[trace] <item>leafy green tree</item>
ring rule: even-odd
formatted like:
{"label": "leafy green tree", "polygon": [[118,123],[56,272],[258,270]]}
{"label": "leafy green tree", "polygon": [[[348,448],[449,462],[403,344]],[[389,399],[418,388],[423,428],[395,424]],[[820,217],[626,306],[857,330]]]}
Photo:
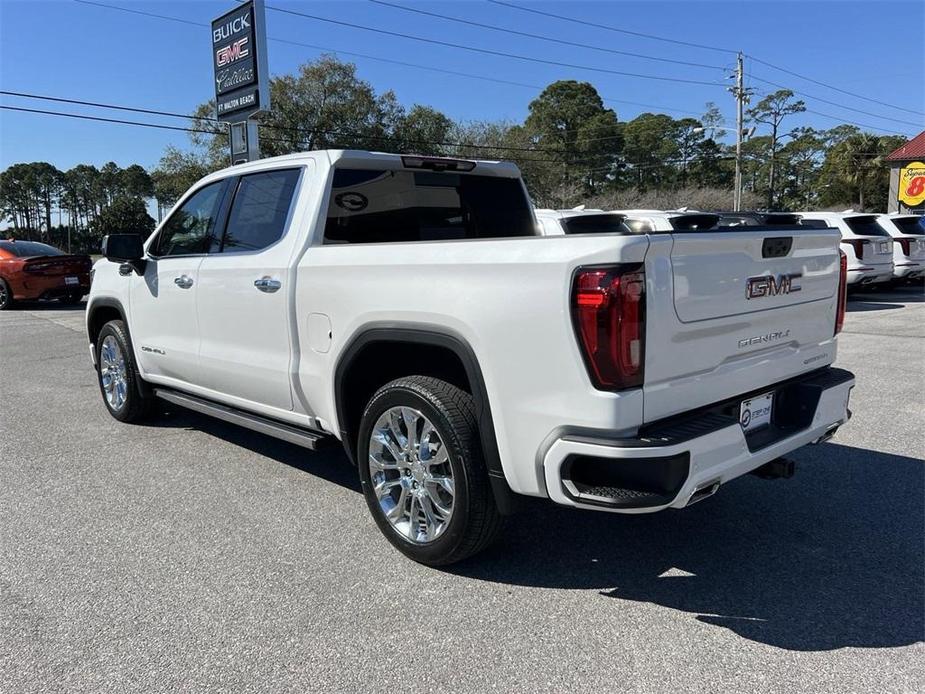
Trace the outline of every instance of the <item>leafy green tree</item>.
{"label": "leafy green tree", "polygon": [[676,162],[680,155],[679,146],[676,138],[677,128],[675,120],[670,116],[663,114],[643,113],[623,126],[624,148],[623,153],[627,163],[631,183],[641,190],[669,185],[674,180],[675,172],[672,162]]}
{"label": "leafy green tree", "polygon": [[794,93],[788,89],[781,89],[765,97],[747,112],[749,119],[754,122],[769,126],[771,130],[769,149],[769,155],[770,159],[768,177],[767,208],[773,210],[775,201],[776,174],[777,170],[775,157],[778,149],[781,123],[788,116],[805,111],[805,103],[801,100],[794,101]]}
{"label": "leafy green tree", "polygon": [[578,182],[590,193],[604,185],[618,162],[623,139],[616,112],[605,107],[601,98],[591,83],[570,80],[553,82],[535,99],[529,105],[529,114],[523,126],[526,137],[543,153],[534,154],[534,158],[552,159],[549,174],[567,184]]}
{"label": "leafy green tree", "polygon": [[884,211],[887,204],[889,170],[883,157],[905,142],[905,138],[892,136],[877,136],[871,133],[859,132],[843,138],[827,151],[820,176],[823,192],[822,203],[832,205],[847,202],[859,210]]}
{"label": "leafy green tree", "polygon": [[448,147],[441,144],[450,140],[450,134],[453,129],[453,122],[447,116],[431,107],[416,104],[406,113],[402,112],[397,115],[391,129],[393,148],[400,152],[412,152],[431,155],[440,155],[448,153]]}
{"label": "leafy green tree", "polygon": [[158,208],[158,218],[162,217],[165,210],[169,208],[195,183],[210,172],[210,168],[202,156],[189,152],[182,151],[169,145],[151,176],[152,182],[152,196],[156,199]]}
{"label": "leafy green tree", "polygon": [[155,227],[155,220],[148,214],[143,200],[138,197],[118,197],[109,205],[105,207],[90,225],[90,231],[97,241],[101,241],[104,235],[119,233],[135,233],[146,236],[152,232]]}

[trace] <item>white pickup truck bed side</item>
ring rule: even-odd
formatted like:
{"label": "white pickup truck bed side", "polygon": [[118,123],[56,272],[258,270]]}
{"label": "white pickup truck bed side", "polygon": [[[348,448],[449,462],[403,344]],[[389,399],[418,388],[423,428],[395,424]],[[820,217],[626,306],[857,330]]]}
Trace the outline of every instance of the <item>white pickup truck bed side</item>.
{"label": "white pickup truck bed side", "polygon": [[[87,315],[88,331],[105,401],[113,416],[129,422],[153,389],[221,416],[258,419],[262,432],[284,422],[287,436],[328,434],[341,439],[358,465],[373,515],[394,544],[419,561],[442,564],[477,550],[491,533],[493,511],[457,511],[479,527],[470,538],[446,508],[439,525],[392,518],[410,493],[412,518],[427,511],[413,502],[426,484],[443,485],[433,502],[453,498],[453,482],[426,472],[432,456],[449,449],[459,497],[476,504],[480,463],[448,441],[464,441],[466,428],[475,426],[496,499],[509,492],[551,498],[558,503],[630,513],[687,505],[726,481],[830,434],[847,419],[851,374],[834,369],[836,324],[845,309],[838,232],[826,229],[538,236],[516,167],[498,162],[456,163],[354,151],[329,151],[287,156],[234,167],[208,176],[183,198],[142,250],[114,251],[125,239],[112,238],[95,274]],[[158,255],[158,235],[181,215],[182,241],[206,224],[215,226],[199,252]],[[285,229],[277,241],[253,250],[229,233],[231,218],[242,237],[261,225]],[[112,375],[129,384],[127,404],[113,397]],[[279,191],[292,189],[292,204],[282,205]],[[269,171],[277,178],[269,184],[252,176]],[[496,193],[508,201],[502,210],[491,204]],[[386,485],[401,485],[393,500]]]}

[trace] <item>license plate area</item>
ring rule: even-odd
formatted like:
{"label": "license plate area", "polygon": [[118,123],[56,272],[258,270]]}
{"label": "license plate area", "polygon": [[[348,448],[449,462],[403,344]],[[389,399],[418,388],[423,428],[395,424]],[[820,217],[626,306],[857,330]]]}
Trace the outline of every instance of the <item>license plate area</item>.
{"label": "license plate area", "polygon": [[739,422],[744,432],[749,433],[770,426],[773,408],[774,398],[774,392],[768,392],[742,401],[739,410]]}
{"label": "license plate area", "polygon": [[65,284],[70,286],[73,285],[78,285],[79,283],[79,278],[76,276],[67,276],[63,279],[65,279]]}

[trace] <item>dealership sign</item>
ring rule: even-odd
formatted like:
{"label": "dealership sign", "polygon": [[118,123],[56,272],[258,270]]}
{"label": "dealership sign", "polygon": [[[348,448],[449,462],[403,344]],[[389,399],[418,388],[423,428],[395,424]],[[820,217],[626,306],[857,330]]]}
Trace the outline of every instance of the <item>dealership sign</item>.
{"label": "dealership sign", "polygon": [[267,88],[266,47],[263,5],[262,0],[252,0],[233,9],[212,22],[212,54],[217,118],[226,121],[242,121],[258,112],[269,109],[269,93]]}
{"label": "dealership sign", "polygon": [[898,192],[899,190],[899,200],[909,207],[915,207],[925,202],[925,163],[919,162],[913,162],[908,164],[900,170]]}

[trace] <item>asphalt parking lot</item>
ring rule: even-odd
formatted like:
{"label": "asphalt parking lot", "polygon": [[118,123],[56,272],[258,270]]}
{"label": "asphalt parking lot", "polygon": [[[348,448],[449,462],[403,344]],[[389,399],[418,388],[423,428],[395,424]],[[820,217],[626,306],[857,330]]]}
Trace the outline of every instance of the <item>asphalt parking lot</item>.
{"label": "asphalt parking lot", "polygon": [[81,311],[34,305],[0,315],[0,692],[201,691],[253,692],[300,691],[611,691],[912,692],[925,690],[925,461],[925,296],[919,289],[853,295],[837,362],[858,376],[852,399],[853,420],[829,443],[797,451],[798,474],[790,481],[736,480],[696,507],[637,518],[577,512],[538,502],[510,521],[502,541],[488,552],[448,570],[428,569],[401,558],[380,535],[361,498],[355,473],[338,450],[317,454],[178,409],[148,426],[122,426],[105,413],[87,356]]}

